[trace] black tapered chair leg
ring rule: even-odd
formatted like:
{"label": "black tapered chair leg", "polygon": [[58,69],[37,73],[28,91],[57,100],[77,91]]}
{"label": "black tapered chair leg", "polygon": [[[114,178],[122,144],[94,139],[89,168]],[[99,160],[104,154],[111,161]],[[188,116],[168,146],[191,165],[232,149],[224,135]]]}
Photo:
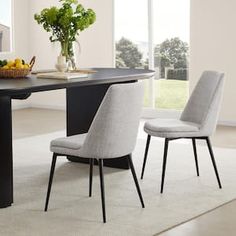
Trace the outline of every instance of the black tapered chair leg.
{"label": "black tapered chair leg", "polygon": [[148,135],[147,138],[145,151],[143,163],[141,177],[142,180],[143,178],[143,177],[145,169],[147,157],[150,143],[151,137],[151,135]]}
{"label": "black tapered chair leg", "polygon": [[127,157],[128,161],[131,171],[136,187],[139,197],[142,207],[142,208],[146,208],[145,207],[141,191],[139,185],[135,170],[132,159],[132,155],[131,154]]}
{"label": "black tapered chair leg", "polygon": [[215,172],[219,187],[221,189],[222,187],[218,172],[217,167],[215,160],[214,155],[212,148],[212,147],[209,137],[207,137],[206,140],[208,147],[211,158]]}
{"label": "black tapered chair leg", "polygon": [[103,168],[103,161],[104,160],[100,159],[98,161],[99,168],[100,180],[101,196],[102,206],[103,218],[103,222],[106,223],[106,216],[105,201],[105,196],[104,183]]}
{"label": "black tapered chair leg", "polygon": [[48,206],[50,195],[52,183],[55,169],[56,162],[57,158],[57,154],[55,153],[53,153],[53,157],[52,160],[50,173],[48,187],[46,199],[45,207],[44,211],[46,212],[48,208]]}
{"label": "black tapered chair leg", "polygon": [[199,169],[198,160],[197,153],[196,142],[195,138],[192,138],[192,142],[194,154],[196,167],[197,176],[199,176]]}
{"label": "black tapered chair leg", "polygon": [[162,173],[161,186],[161,190],[160,192],[162,195],[164,186],[165,175],[166,167],[167,157],[168,151],[169,139],[167,138],[165,139],[164,152],[163,158]]}
{"label": "black tapered chair leg", "polygon": [[89,182],[89,197],[93,196],[92,195],[92,191],[93,177],[93,171],[94,159],[92,158],[91,157],[89,161],[90,163],[90,167]]}

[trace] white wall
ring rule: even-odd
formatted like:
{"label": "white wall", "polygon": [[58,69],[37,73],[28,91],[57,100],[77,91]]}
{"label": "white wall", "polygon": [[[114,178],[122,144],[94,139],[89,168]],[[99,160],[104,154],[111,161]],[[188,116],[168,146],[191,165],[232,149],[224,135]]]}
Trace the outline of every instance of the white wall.
{"label": "white wall", "polygon": [[[110,0],[88,1],[90,0],[79,0],[86,8],[91,8],[95,11],[97,15],[97,19],[95,23],[89,28],[82,32],[79,37],[79,41],[81,45],[82,51],[79,57],[79,67],[88,67],[99,66],[101,67],[112,66],[112,62],[113,54],[112,50],[113,46],[112,35],[113,26],[112,19],[112,1]],[[30,0],[30,36],[31,42],[30,49],[31,53],[37,55],[37,62],[36,66],[40,69],[46,69],[44,68],[54,67],[55,62],[57,57],[59,53],[59,44],[57,43],[51,44],[49,40],[50,33],[46,33],[43,29],[41,25],[39,26],[33,19],[34,14],[40,12],[43,8],[48,7],[54,5],[58,5],[58,0],[50,0],[44,1]]]}
{"label": "white wall", "polygon": [[235,107],[236,97],[236,62],[235,58],[236,54],[236,29],[235,25],[236,19],[236,0],[191,0],[191,41],[190,49],[191,47],[190,64],[190,85],[192,89],[203,70],[216,70],[225,72],[225,79],[226,79],[223,102],[220,116],[220,120],[227,123],[236,124],[236,111]]}
{"label": "white wall", "polygon": [[[97,1],[81,0],[80,2],[87,8],[91,8],[96,12],[97,18],[96,22],[88,29],[82,32],[79,37],[79,41],[81,46],[81,53],[78,58],[79,67],[109,67],[113,66],[113,37],[112,8],[113,10],[112,0],[101,0]],[[41,11],[43,8],[58,4],[58,0],[39,1],[35,0],[30,0],[30,49],[30,53],[37,56],[35,68],[38,69],[47,69],[54,68],[55,63],[60,51],[58,43],[51,44],[48,39],[50,35],[43,30],[42,26],[37,25],[37,22],[33,20],[33,15]],[[52,92],[33,94],[30,100],[31,104],[38,107],[49,107],[61,108],[65,107],[65,91],[52,91]]]}

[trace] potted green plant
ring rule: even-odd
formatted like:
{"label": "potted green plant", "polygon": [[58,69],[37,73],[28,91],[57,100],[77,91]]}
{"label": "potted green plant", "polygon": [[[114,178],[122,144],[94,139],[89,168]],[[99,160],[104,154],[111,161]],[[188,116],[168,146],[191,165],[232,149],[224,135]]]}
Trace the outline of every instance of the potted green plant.
{"label": "potted green plant", "polygon": [[35,14],[34,17],[38,24],[42,25],[46,31],[51,33],[50,40],[52,42],[60,42],[61,48],[61,56],[65,58],[69,65],[74,69],[76,68],[74,58],[73,43],[77,40],[77,36],[84,30],[94,23],[96,19],[96,13],[91,9],[85,9],[80,3],[79,5],[77,0],[59,0],[63,5],[59,8],[54,6],[52,7],[43,9],[39,14]]}

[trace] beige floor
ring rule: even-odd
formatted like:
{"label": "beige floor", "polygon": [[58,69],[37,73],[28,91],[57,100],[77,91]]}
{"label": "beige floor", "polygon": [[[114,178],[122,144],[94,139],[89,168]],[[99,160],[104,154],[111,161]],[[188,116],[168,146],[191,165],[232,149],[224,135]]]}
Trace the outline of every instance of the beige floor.
{"label": "beige floor", "polygon": [[[172,229],[160,235],[164,236],[220,236],[225,235],[230,236],[236,235],[236,226],[235,222],[236,210],[236,200],[230,203],[215,210],[186,223]],[[53,132],[65,129],[66,125],[65,121],[66,119],[65,112],[61,111],[56,111],[41,109],[24,109],[20,110],[13,111],[13,136],[15,139],[37,135],[47,133]],[[236,148],[236,127],[229,127],[219,126],[215,134],[212,138],[212,141],[214,146],[230,148]]]}
{"label": "beige floor", "polygon": [[58,131],[65,129],[66,125],[66,115],[64,111],[55,110],[41,109],[36,109],[30,108],[32,109],[25,109],[17,110],[13,111],[13,116],[12,114],[13,122],[13,138],[17,139],[27,137]]}

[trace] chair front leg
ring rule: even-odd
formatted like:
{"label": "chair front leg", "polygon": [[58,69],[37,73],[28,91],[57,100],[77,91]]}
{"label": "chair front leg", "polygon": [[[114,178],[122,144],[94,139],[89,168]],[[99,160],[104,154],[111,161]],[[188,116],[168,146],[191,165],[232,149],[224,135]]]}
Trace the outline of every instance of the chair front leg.
{"label": "chair front leg", "polygon": [[161,190],[160,192],[162,195],[164,186],[165,175],[166,167],[167,157],[168,151],[169,139],[167,138],[165,140],[164,151],[163,160],[162,171],[161,186]]}
{"label": "chair front leg", "polygon": [[195,162],[196,168],[197,176],[199,176],[199,169],[198,160],[197,153],[196,142],[195,138],[192,138],[193,151],[194,151]]}
{"label": "chair front leg", "polygon": [[105,201],[105,196],[104,183],[103,168],[103,161],[104,160],[100,159],[98,161],[99,168],[100,180],[101,196],[102,206],[103,218],[103,222],[106,223],[106,216]]}
{"label": "chair front leg", "polygon": [[148,135],[147,138],[146,146],[145,151],[143,163],[141,177],[142,180],[143,178],[143,177],[145,169],[147,157],[150,143],[151,137],[151,135]]}
{"label": "chair front leg", "polygon": [[212,147],[209,137],[206,137],[206,140],[208,147],[211,158],[215,172],[219,187],[221,189],[222,187],[218,172],[217,167],[215,160],[214,155],[212,148]]}
{"label": "chair front leg", "polygon": [[145,207],[141,191],[139,185],[135,170],[133,163],[131,154],[127,157],[128,161],[131,171],[136,187],[140,200],[142,207],[142,208],[146,208]]}
{"label": "chair front leg", "polygon": [[89,181],[89,197],[93,196],[92,195],[92,189],[93,175],[93,171],[94,159],[92,158],[89,159],[90,164],[90,168]]}
{"label": "chair front leg", "polygon": [[46,212],[48,208],[48,206],[50,195],[52,183],[55,169],[56,162],[57,158],[57,154],[55,153],[53,153],[53,157],[52,160],[50,173],[48,187],[46,199],[45,207],[44,211]]}

